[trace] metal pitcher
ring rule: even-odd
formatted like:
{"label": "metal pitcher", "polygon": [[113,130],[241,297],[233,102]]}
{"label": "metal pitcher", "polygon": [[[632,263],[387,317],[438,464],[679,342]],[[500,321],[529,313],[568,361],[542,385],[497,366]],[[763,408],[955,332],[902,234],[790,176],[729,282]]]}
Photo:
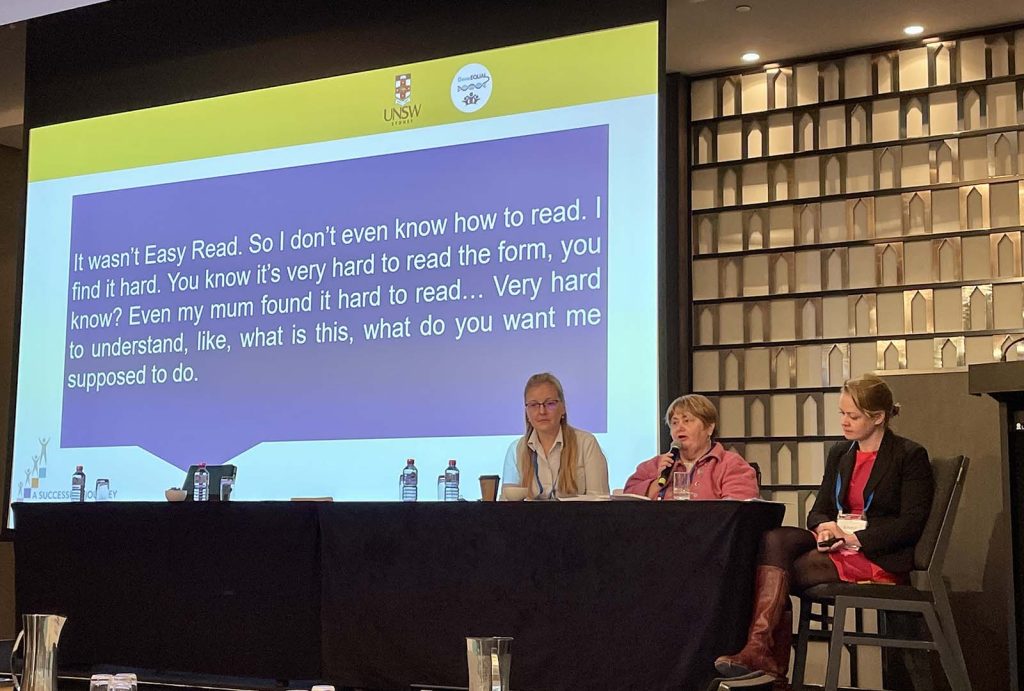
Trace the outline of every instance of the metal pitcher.
{"label": "metal pitcher", "polygon": [[469,679],[469,691],[509,691],[509,681],[512,637],[466,637]]}
{"label": "metal pitcher", "polygon": [[24,614],[23,619],[24,627],[17,637],[11,653],[13,670],[13,658],[21,642],[25,641],[24,666],[20,681],[14,674],[15,687],[20,691],[57,691],[57,646],[66,617],[50,614]]}

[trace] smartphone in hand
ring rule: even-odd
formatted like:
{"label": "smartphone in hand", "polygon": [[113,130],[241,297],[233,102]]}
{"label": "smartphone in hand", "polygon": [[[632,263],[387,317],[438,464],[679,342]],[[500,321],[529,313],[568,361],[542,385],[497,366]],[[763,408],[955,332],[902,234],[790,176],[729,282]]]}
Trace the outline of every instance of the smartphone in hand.
{"label": "smartphone in hand", "polygon": [[832,537],[827,539],[816,542],[819,548],[826,549],[831,547],[835,544],[839,542],[844,541],[844,538],[838,537]]}

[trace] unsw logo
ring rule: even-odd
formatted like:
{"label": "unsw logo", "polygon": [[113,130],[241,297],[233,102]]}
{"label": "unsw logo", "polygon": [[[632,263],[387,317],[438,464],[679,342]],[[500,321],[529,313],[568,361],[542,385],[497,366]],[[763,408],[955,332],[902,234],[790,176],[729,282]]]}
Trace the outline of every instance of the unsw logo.
{"label": "unsw logo", "polygon": [[403,73],[395,75],[394,98],[394,105],[383,110],[383,120],[394,126],[405,125],[410,123],[420,115],[421,104],[410,105],[413,97],[412,86],[412,73]]}

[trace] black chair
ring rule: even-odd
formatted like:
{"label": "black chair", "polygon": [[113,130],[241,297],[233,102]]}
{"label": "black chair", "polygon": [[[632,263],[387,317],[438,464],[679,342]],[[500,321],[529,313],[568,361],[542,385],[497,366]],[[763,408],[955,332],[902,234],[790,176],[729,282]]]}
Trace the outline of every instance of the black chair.
{"label": "black chair", "polygon": [[[793,689],[803,689],[808,641],[811,637],[811,605],[816,604],[822,608],[823,630],[831,625],[830,645],[824,690],[837,691],[842,651],[844,647],[862,645],[930,650],[938,651],[949,685],[958,691],[972,691],[950,606],[948,592],[942,573],[951,533],[969,462],[964,455],[952,458],[932,460],[935,493],[930,515],[915,549],[914,568],[924,587],[844,583],[823,584],[807,589],[801,596],[801,611],[793,678]],[[915,612],[923,615],[932,640],[909,640],[845,630],[846,613],[850,608],[858,612],[863,609],[876,610],[881,617],[885,611]],[[831,617],[826,615],[830,605],[834,611]]]}
{"label": "black chair", "polygon": [[[802,599],[801,603],[798,635],[794,642],[796,650],[793,678],[793,690],[802,689],[806,663],[806,652],[809,642],[831,642],[833,611],[833,602],[820,602]],[[850,687],[857,689],[859,682],[857,646],[849,643],[843,646],[849,657]],[[864,630],[863,610],[856,610],[854,625],[857,631]],[[819,629],[810,628],[812,623],[818,623]]]}
{"label": "black chair", "polygon": [[757,462],[749,462],[749,465],[754,469],[756,478],[757,484],[759,491],[762,486],[762,472],[760,467]]}

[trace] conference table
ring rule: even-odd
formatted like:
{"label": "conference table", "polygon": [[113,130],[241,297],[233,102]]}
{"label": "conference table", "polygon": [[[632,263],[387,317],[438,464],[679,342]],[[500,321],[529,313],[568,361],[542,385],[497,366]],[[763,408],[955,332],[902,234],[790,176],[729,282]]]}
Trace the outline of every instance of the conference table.
{"label": "conference table", "polygon": [[115,666],[150,671],[156,678],[173,673],[280,680],[316,680],[359,689],[407,689],[414,683],[466,686],[465,636],[513,636],[511,682],[517,691],[555,691],[559,689],[703,689],[714,675],[713,658],[742,647],[749,619],[760,534],[780,524],[785,506],[767,502],[577,502],[330,503],[296,502],[14,504],[17,612],[58,613],[69,617],[59,645],[59,665],[69,671]]}

